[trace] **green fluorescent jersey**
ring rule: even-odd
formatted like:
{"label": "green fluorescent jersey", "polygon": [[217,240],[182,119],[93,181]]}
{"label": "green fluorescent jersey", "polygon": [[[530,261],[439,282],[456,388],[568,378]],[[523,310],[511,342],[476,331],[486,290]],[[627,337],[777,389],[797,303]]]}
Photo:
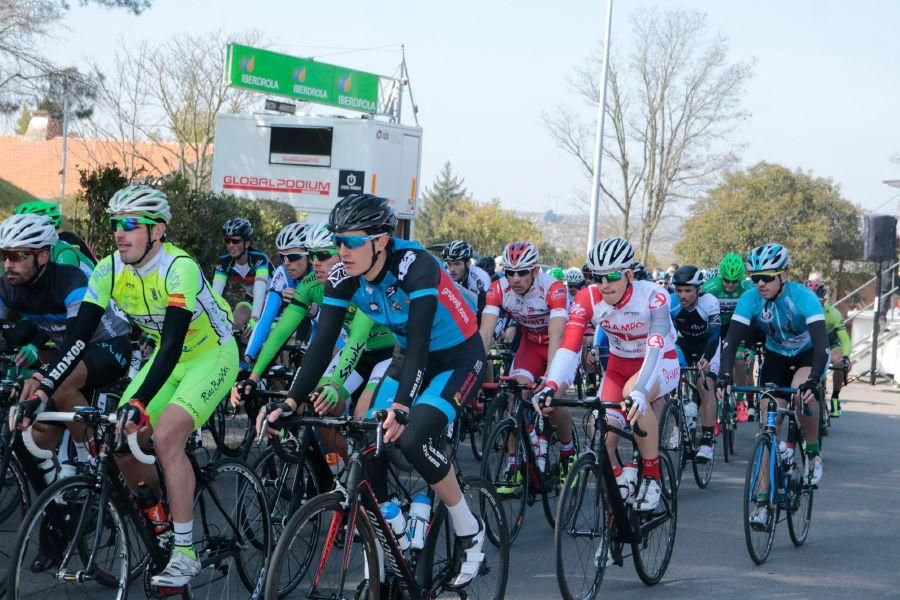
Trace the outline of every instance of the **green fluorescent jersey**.
{"label": "green fluorescent jersey", "polygon": [[843,321],[843,316],[840,311],[833,306],[827,303],[823,306],[825,317],[826,329],[828,336],[830,345],[835,346],[839,344],[842,350],[844,356],[849,357],[852,351],[852,343]]}
{"label": "green fluorescent jersey", "polygon": [[745,280],[739,283],[733,292],[729,292],[725,290],[721,277],[716,277],[709,280],[704,283],[702,289],[704,293],[710,294],[719,300],[720,310],[720,315],[723,331],[727,329],[739,299],[743,293],[754,287],[750,280]]}
{"label": "green fluorescent jersey", "polygon": [[89,279],[95,264],[76,247],[60,239],[50,250],[51,261],[57,264],[68,265],[78,267]]}
{"label": "green fluorescent jersey", "polygon": [[189,254],[169,243],[165,243],[155,257],[147,264],[137,269],[123,263],[118,252],[101,260],[91,275],[83,301],[93,303],[105,308],[112,300],[144,331],[154,339],[159,349],[165,313],[169,306],[188,309],[193,315],[184,343],[180,361],[187,360],[203,352],[220,346],[233,339],[233,318],[227,302],[214,292],[203,276],[198,264]]}
{"label": "green fluorescent jersey", "polygon": [[[295,331],[307,315],[313,303],[321,306],[324,295],[324,286],[318,283],[314,272],[310,272],[296,287],[291,302],[285,309],[278,323],[271,331],[254,366],[253,373],[259,376],[266,370],[280,348]],[[395,342],[394,334],[384,325],[378,325],[370,318],[357,310],[355,305],[351,305],[345,316],[344,327],[352,337],[347,342],[345,348],[361,348],[365,350],[378,350],[393,346]],[[361,351],[348,350],[346,357],[342,354],[341,363],[334,373],[345,370],[352,356],[351,372]]]}

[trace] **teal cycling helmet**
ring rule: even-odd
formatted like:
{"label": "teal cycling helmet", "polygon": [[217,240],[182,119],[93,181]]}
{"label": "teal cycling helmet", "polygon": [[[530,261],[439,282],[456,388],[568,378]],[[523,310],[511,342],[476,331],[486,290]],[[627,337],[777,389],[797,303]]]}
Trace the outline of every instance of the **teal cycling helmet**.
{"label": "teal cycling helmet", "polygon": [[782,245],[775,243],[767,243],[753,249],[749,252],[746,262],[746,270],[751,273],[769,271],[780,271],[790,267],[790,259],[788,251]]}

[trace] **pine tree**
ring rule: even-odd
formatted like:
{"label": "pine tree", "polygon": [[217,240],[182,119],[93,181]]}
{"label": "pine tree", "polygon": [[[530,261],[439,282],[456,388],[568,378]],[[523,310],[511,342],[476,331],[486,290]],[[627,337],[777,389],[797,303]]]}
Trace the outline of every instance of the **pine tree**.
{"label": "pine tree", "polygon": [[27,106],[23,105],[20,115],[16,122],[16,130],[15,130],[18,135],[24,135],[27,130],[31,120],[32,116]]}
{"label": "pine tree", "polygon": [[451,163],[446,161],[433,185],[426,189],[420,202],[419,213],[416,220],[416,238],[425,245],[448,241],[436,238],[440,233],[442,222],[459,207],[460,203],[468,197],[468,193],[464,185],[464,179],[458,177],[452,173]]}

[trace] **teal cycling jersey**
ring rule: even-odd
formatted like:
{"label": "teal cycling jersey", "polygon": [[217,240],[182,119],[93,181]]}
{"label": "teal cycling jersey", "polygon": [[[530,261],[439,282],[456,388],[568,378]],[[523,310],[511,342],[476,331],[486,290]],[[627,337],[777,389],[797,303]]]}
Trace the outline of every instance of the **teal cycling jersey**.
{"label": "teal cycling jersey", "polygon": [[786,282],[780,294],[773,300],[764,300],[756,287],[746,291],[740,298],[731,319],[756,329],[766,337],[766,349],[787,356],[794,356],[812,347],[812,343],[808,329],[809,324],[818,321],[824,321],[825,317],[820,303],[814,292],[805,286],[795,282]]}

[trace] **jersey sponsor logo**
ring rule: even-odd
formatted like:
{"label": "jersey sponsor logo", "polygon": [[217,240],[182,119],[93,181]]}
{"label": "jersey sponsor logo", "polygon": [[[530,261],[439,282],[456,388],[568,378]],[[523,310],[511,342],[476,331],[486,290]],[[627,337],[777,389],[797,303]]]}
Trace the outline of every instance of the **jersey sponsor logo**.
{"label": "jersey sponsor logo", "polygon": [[621,332],[625,333],[630,332],[645,326],[645,323],[641,321],[628,322],[620,325],[612,322],[608,319],[604,319],[598,324],[605,330],[613,332]]}
{"label": "jersey sponsor logo", "polygon": [[664,339],[662,335],[656,333],[649,336],[647,340],[647,345],[653,348],[662,349],[664,346]]}
{"label": "jersey sponsor logo", "polygon": [[657,309],[661,308],[665,306],[668,298],[665,294],[661,292],[657,292],[650,301],[649,306],[652,309]]}
{"label": "jersey sponsor logo", "polygon": [[570,316],[581,320],[585,319],[587,315],[587,309],[579,303],[572,304],[570,311]]}
{"label": "jersey sponsor logo", "polygon": [[368,308],[371,313],[377,313],[381,312],[381,308],[380,307],[376,302],[372,301],[371,300],[368,304]]}
{"label": "jersey sponsor logo", "polygon": [[458,319],[467,325],[470,323],[470,314],[467,309],[467,305],[463,302],[459,295],[454,293],[452,289],[448,287],[443,287],[441,290],[441,298],[446,300],[445,304],[449,304],[455,311],[458,316]]}
{"label": "jersey sponsor logo", "polygon": [[391,309],[397,312],[403,312],[404,308],[401,305],[394,301],[391,301]]}
{"label": "jersey sponsor logo", "polygon": [[403,281],[409,269],[412,264],[416,259],[416,254],[413,250],[408,250],[404,255],[399,264],[398,269],[398,280]]}
{"label": "jersey sponsor logo", "polygon": [[550,297],[552,300],[565,299],[566,291],[564,287],[559,287],[551,290]]}
{"label": "jersey sponsor logo", "polygon": [[342,262],[339,262],[333,266],[327,278],[327,280],[334,289],[345,280],[350,278]]}
{"label": "jersey sponsor logo", "polygon": [[391,284],[387,289],[386,287],[385,293],[388,298],[392,298],[396,292],[398,290],[397,289],[396,285]]}
{"label": "jersey sponsor logo", "polygon": [[61,359],[57,365],[47,374],[53,383],[56,383],[61,376],[72,363],[77,360],[86,346],[85,341],[77,340],[65,355]]}

